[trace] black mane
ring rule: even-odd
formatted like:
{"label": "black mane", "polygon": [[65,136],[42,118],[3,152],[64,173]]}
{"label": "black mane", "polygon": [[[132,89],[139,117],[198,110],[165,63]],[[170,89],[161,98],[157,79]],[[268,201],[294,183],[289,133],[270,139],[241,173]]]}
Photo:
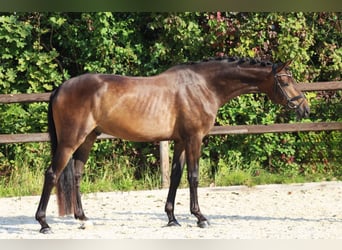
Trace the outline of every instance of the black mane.
{"label": "black mane", "polygon": [[233,56],[235,57],[227,56],[222,56],[218,57],[212,57],[206,58],[200,61],[192,61],[184,63],[182,64],[184,65],[188,65],[199,64],[205,62],[220,61],[233,62],[237,62],[237,64],[244,64],[255,65],[259,64],[261,66],[265,67],[274,65],[274,63],[270,61],[260,60],[256,58],[244,57],[239,57]]}

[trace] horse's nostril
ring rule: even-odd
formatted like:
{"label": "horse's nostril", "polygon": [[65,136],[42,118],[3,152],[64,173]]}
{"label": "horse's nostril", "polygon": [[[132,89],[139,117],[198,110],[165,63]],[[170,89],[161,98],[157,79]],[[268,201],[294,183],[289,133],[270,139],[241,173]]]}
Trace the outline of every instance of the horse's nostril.
{"label": "horse's nostril", "polygon": [[309,117],[310,112],[310,108],[308,106],[304,106],[301,110],[299,110],[300,115],[302,118],[306,118]]}
{"label": "horse's nostril", "polygon": [[309,106],[305,105],[300,105],[302,106],[297,107],[296,111],[297,115],[297,118],[300,119],[309,117],[310,111],[310,110]]}

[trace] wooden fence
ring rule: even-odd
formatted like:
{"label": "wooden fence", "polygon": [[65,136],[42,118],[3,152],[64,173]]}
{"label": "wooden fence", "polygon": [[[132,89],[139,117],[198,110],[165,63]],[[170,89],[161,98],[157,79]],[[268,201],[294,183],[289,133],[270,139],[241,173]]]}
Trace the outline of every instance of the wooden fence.
{"label": "wooden fence", "polygon": [[[342,130],[342,122],[317,122],[313,123],[305,123],[283,124],[257,125],[246,125],[224,126],[214,126],[209,135],[241,134],[275,133],[291,132],[314,131]],[[0,104],[22,103],[45,102],[49,100],[50,93],[41,93],[39,94],[10,94],[8,95],[0,94]],[[31,133],[29,134],[0,134],[0,144],[13,143],[40,142],[50,141],[47,133]],[[330,82],[319,82],[307,84],[301,83],[296,86],[303,92],[310,91],[336,91],[342,89],[342,81],[332,81]],[[162,141],[160,144],[160,157],[162,177],[162,187],[168,187],[169,183],[169,148],[168,141]],[[115,137],[106,134],[102,134],[97,139],[114,139]]]}

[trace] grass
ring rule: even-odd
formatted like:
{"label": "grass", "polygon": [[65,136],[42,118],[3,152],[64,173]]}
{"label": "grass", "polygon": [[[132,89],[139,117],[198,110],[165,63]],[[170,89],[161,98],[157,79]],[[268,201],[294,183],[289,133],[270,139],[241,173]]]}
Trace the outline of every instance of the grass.
{"label": "grass", "polygon": [[119,190],[122,191],[136,190],[153,189],[161,187],[161,178],[159,173],[154,174],[150,172],[144,172],[142,177],[138,181],[134,176],[134,169],[127,166],[116,167],[105,167],[102,175],[95,178],[89,178],[89,171],[86,170],[82,180],[81,187],[81,193],[102,192],[106,192]]}
{"label": "grass", "polygon": [[262,171],[256,176],[247,171],[236,170],[221,176],[217,176],[215,183],[218,186],[244,185],[249,186],[261,185],[270,184],[283,184],[300,183],[311,182],[328,181],[337,180],[337,178],[332,176],[326,176],[322,174],[301,176],[303,175],[286,176],[278,174],[274,174],[266,172],[267,171]]}
{"label": "grass", "polygon": [[15,171],[8,177],[4,178],[0,178],[0,197],[26,196],[31,195],[36,195],[41,192],[41,189],[43,185],[43,181],[44,171],[34,171],[25,166],[22,167],[20,167],[20,171]]}
{"label": "grass", "polygon": [[[101,168],[102,170],[101,174],[97,176],[92,176],[93,172],[90,167],[85,167],[85,174],[82,180],[81,189],[81,193],[118,191],[156,189],[161,187],[161,175],[159,170],[153,173],[147,169],[138,181],[134,176],[134,169],[130,167],[125,163],[120,162],[109,162]],[[213,184],[216,186],[222,186],[241,185],[252,186],[264,184],[282,184],[312,182],[335,180],[342,180],[342,178],[336,178],[335,176],[324,173],[325,174],[289,175],[274,174],[264,171],[258,171],[257,175],[248,171],[236,170],[229,171],[227,167],[222,167],[214,176],[210,176],[208,169],[208,162],[201,160],[200,177],[200,186],[204,187]],[[18,171],[19,167],[13,171],[11,175],[6,177],[0,177],[0,197],[24,196],[33,195],[40,195],[42,189],[45,169],[43,167],[31,169],[27,163],[17,160],[14,165],[20,167],[20,171]],[[186,171],[184,171],[180,187],[188,187],[186,176]]]}

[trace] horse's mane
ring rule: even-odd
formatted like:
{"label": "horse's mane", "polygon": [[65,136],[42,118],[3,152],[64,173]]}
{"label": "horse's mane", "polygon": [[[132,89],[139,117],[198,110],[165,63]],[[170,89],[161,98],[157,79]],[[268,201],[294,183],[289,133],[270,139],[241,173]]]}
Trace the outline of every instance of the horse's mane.
{"label": "horse's mane", "polygon": [[238,64],[245,64],[259,66],[265,67],[270,66],[276,65],[273,62],[264,60],[260,60],[256,58],[244,57],[239,57],[233,56],[235,57],[227,56],[221,56],[219,57],[212,57],[206,58],[200,61],[192,61],[183,63],[180,65],[190,65],[199,64],[207,62],[219,61],[224,62],[230,63],[231,62],[235,62]]}

